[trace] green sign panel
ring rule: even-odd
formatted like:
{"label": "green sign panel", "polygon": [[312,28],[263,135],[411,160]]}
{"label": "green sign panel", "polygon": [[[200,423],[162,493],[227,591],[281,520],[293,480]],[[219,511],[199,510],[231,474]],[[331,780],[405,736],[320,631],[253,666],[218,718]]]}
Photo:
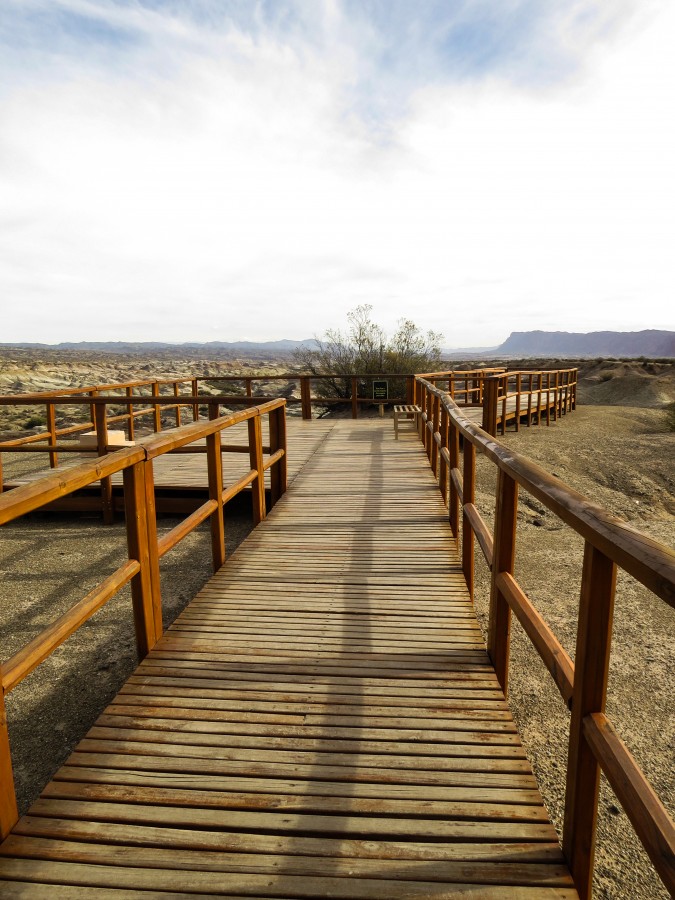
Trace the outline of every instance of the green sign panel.
{"label": "green sign panel", "polygon": [[375,380],[373,383],[373,400],[388,400],[388,380]]}

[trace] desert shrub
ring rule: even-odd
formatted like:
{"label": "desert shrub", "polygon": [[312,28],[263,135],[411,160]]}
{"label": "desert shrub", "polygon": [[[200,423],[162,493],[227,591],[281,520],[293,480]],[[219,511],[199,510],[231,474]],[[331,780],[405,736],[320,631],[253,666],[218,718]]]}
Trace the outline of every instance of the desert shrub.
{"label": "desert shrub", "polygon": [[23,424],[23,429],[31,429],[35,427],[42,426],[46,426],[46,418],[38,415],[34,415],[27,418]]}
{"label": "desert shrub", "polygon": [[670,431],[675,432],[675,402],[672,402],[666,406],[664,412],[664,417],[666,428]]}
{"label": "desert shrub", "polygon": [[[344,333],[338,329],[329,329],[322,339],[315,338],[316,348],[302,347],[294,352],[294,360],[307,374],[329,376],[317,383],[317,395],[329,398],[349,398],[351,394],[351,377],[372,374],[410,374],[432,371],[440,366],[442,334],[432,331],[424,332],[410,319],[399,320],[397,331],[390,338],[371,317],[372,306],[364,303],[348,313],[348,330]],[[404,380],[394,381],[390,382],[390,397],[404,393]],[[369,379],[359,377],[358,396],[366,397],[370,384]]]}

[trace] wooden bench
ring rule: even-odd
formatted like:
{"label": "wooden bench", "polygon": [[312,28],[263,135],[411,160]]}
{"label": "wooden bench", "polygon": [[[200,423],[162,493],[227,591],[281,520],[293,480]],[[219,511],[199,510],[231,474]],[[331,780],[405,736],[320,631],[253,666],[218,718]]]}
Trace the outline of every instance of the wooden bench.
{"label": "wooden bench", "polygon": [[416,405],[404,404],[402,405],[394,405],[394,429],[395,439],[398,440],[398,434],[399,418],[402,417],[407,420],[413,419],[412,420],[414,428],[417,426],[417,417],[421,411],[420,407]]}

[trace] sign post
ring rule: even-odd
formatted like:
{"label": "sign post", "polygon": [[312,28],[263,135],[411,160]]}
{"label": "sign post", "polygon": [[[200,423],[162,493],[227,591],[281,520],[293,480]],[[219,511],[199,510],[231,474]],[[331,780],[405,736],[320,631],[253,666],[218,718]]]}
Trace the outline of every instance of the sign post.
{"label": "sign post", "polygon": [[[388,380],[373,380],[373,399],[381,401],[388,400]],[[379,408],[380,417],[384,417],[384,404],[380,401]]]}

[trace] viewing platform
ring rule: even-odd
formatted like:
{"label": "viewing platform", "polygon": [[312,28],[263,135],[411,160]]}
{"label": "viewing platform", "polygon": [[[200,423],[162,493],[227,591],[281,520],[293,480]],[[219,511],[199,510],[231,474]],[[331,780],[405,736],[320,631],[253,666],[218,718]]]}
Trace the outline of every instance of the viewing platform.
{"label": "viewing platform", "polygon": [[[131,582],[140,664],[25,815],[19,819],[11,788],[11,762],[4,710],[0,709],[1,816],[0,883],[3,898],[186,898],[194,896],[292,898],[568,898],[590,896],[598,775],[602,766],[666,886],[673,887],[674,824],[604,714],[615,569],[620,565],[672,606],[675,601],[675,557],[489,437],[430,380],[418,378],[418,420],[395,437],[390,419],[287,421],[282,400],[142,439],[138,444],[16,487],[0,498],[0,524],[91,484],[123,480],[130,561],[0,669],[4,696],[123,585]],[[516,614],[572,712],[563,847],[549,819],[506,700],[511,610]],[[570,659],[515,579],[515,528],[519,489],[534,495],[586,540],[575,660]],[[158,542],[154,522],[153,465],[197,440],[203,442],[208,498]],[[210,521],[215,574],[166,631],[162,627],[159,560],[197,524]],[[223,480],[224,435],[245,428],[248,457],[236,488],[251,490],[255,530],[226,562],[222,527],[223,505],[234,489]],[[498,469],[495,526],[489,530],[475,506],[476,453],[483,453]],[[491,568],[490,624],[486,647],[473,607],[475,543]]]}
{"label": "viewing platform", "polygon": [[[188,419],[217,418],[223,406],[236,407],[269,401],[281,390],[299,416],[287,416],[287,428],[292,429],[294,452],[288,461],[288,476],[293,479],[333,420],[330,414],[335,407],[357,419],[365,406],[381,410],[401,401],[430,416],[431,409],[420,410],[416,379],[405,375],[332,378],[301,375],[259,377],[233,376],[180,380],[159,379],[28,394],[0,395],[0,410],[11,407],[44,412],[44,429],[33,434],[9,436],[0,441],[0,492],[34,482],[44,475],[45,467],[70,466],[133,442],[137,436],[160,432],[174,424],[179,427]],[[577,369],[566,369],[508,372],[499,368],[435,373],[427,378],[461,406],[464,416],[494,435],[510,426],[516,428],[552,423],[576,407]],[[206,444],[201,440],[157,458],[153,473],[156,508],[163,513],[192,512],[208,491]],[[51,503],[47,509],[65,511],[102,510],[108,522],[125,507],[121,473],[99,484],[90,484]],[[248,471],[248,436],[243,423],[228,430],[228,444],[223,446],[222,473],[224,489],[234,486]],[[31,469],[3,474],[3,458],[26,457],[36,460]],[[386,401],[374,401],[376,385],[386,385]],[[85,421],[59,425],[58,417],[65,412],[72,419]],[[326,397],[326,380],[341,396]],[[269,435],[263,420],[263,445],[269,445]],[[272,390],[274,395],[255,396],[253,391]],[[266,487],[270,489],[270,475],[266,475]]]}

